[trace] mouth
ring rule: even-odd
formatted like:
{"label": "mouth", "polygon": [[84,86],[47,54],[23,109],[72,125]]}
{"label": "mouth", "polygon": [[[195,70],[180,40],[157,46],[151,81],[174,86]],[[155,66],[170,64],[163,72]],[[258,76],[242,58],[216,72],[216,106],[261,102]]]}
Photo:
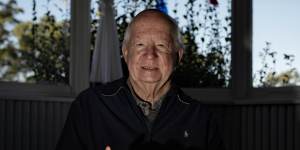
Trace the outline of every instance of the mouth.
{"label": "mouth", "polygon": [[142,66],[141,68],[148,71],[154,71],[159,69],[157,67],[147,66]]}

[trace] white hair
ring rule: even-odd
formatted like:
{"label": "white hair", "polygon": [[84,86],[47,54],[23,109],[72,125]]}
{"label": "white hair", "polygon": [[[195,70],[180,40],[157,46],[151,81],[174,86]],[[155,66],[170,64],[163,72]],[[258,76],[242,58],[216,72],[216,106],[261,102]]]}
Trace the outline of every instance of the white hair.
{"label": "white hair", "polygon": [[180,28],[178,26],[176,21],[168,15],[158,10],[154,9],[148,9],[141,12],[134,17],[132,21],[131,21],[126,29],[123,42],[122,44],[122,48],[123,46],[124,48],[129,45],[128,44],[128,43],[130,39],[131,34],[132,26],[136,20],[144,14],[149,12],[156,13],[160,14],[162,17],[162,19],[164,19],[168,22],[170,26],[172,31],[175,31],[171,33],[172,42],[175,49],[177,51],[184,48],[184,45],[182,41],[182,37],[180,32]]}

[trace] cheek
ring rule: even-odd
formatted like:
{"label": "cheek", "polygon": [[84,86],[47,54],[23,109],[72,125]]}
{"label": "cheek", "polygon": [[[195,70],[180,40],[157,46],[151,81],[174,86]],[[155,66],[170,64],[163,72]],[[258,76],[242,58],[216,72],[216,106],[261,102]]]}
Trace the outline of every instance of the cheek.
{"label": "cheek", "polygon": [[138,64],[138,56],[133,54],[129,55],[128,54],[127,61],[127,65],[129,70],[133,70]]}
{"label": "cheek", "polygon": [[169,57],[166,57],[160,61],[162,61],[162,63],[161,67],[164,72],[164,73],[169,74],[173,71],[173,62],[174,64],[172,57],[168,56]]}

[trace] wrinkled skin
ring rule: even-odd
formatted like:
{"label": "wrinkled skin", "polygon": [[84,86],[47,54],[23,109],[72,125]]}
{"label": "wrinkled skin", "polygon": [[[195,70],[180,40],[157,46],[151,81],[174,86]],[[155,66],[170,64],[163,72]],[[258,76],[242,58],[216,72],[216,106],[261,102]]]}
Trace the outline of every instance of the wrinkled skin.
{"label": "wrinkled skin", "polygon": [[132,27],[130,31],[130,37],[125,47],[122,48],[124,58],[128,66],[129,74],[129,79],[134,89],[140,97],[151,102],[151,103],[156,100],[168,91],[170,87],[170,75],[172,74],[176,60],[177,59],[181,59],[184,50],[180,49],[176,50],[174,46],[174,41],[171,36],[172,31],[170,25],[159,13],[147,12],[140,16],[133,22]]}

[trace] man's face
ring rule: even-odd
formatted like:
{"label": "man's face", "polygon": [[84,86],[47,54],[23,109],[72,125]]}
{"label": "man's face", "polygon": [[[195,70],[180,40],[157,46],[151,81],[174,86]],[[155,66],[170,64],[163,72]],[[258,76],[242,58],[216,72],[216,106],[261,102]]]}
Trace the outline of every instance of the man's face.
{"label": "man's face", "polygon": [[137,20],[132,26],[130,34],[130,38],[128,42],[127,47],[123,50],[123,54],[128,66],[130,78],[138,82],[149,83],[163,83],[167,81],[173,70],[173,66],[176,58],[177,53],[175,52],[171,36],[171,30],[169,26],[165,20],[160,19],[156,17],[149,17]]}

